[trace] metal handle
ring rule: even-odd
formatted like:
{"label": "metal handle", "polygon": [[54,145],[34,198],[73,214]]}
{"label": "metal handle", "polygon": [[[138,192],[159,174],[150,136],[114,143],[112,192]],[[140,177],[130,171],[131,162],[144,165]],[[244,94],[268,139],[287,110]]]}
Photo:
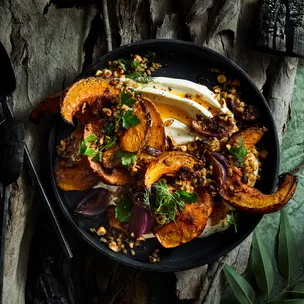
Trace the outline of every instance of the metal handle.
{"label": "metal handle", "polygon": [[10,194],[10,190],[9,186],[7,186],[3,185],[3,208],[2,221],[1,242],[1,246],[0,267],[0,303],[2,304],[3,302],[3,293],[4,273],[4,263],[5,259],[6,239],[6,228],[8,219],[9,199]]}
{"label": "metal handle", "polygon": [[58,220],[53,208],[47,196],[41,183],[33,163],[32,162],[29,151],[27,147],[27,145],[25,145],[25,160],[29,170],[32,178],[33,178],[36,185],[40,194],[43,199],[49,215],[51,219],[53,226],[60,241],[62,247],[65,253],[67,258],[72,258],[73,254],[67,241],[64,235],[61,227]]}

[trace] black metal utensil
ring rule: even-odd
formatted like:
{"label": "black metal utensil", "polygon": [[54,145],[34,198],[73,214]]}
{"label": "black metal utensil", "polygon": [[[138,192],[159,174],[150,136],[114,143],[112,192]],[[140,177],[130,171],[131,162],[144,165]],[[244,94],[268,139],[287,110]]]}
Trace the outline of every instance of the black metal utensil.
{"label": "black metal utensil", "polygon": [[[25,161],[29,170],[31,176],[34,181],[46,207],[54,228],[59,239],[62,247],[65,253],[67,258],[72,258],[73,256],[72,252],[65,236],[62,230],[56,215],[52,206],[48,198],[40,181],[39,177],[30,157],[30,154],[26,143],[24,143],[24,147]],[[16,87],[16,82],[14,72],[10,62],[10,60],[3,46],[0,41],[0,65],[2,69],[0,75],[0,96],[6,96],[12,94]],[[1,101],[4,113],[7,119],[12,121],[14,115],[7,102],[7,97],[3,97]]]}

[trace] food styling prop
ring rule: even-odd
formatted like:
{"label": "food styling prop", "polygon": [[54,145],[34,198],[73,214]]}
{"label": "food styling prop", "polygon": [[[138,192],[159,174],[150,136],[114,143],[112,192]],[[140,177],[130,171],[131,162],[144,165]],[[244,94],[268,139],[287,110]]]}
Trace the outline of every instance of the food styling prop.
{"label": "food styling prop", "polygon": [[2,104],[3,112],[6,119],[0,124],[0,141],[1,145],[0,154],[0,181],[3,185],[2,210],[1,250],[0,263],[0,302],[2,302],[4,275],[4,269],[6,237],[6,228],[9,215],[10,184],[14,183],[19,177],[22,171],[24,152],[24,129],[22,123],[13,119],[6,100],[11,93],[15,90],[16,82],[14,74],[8,56],[0,43],[0,53],[2,72],[0,78],[0,100]]}
{"label": "food styling prop", "polygon": [[[4,178],[1,182],[9,184],[17,180],[17,179],[20,174],[22,164],[23,148],[24,146],[25,160],[28,167],[30,174],[34,181],[42,198],[62,247],[65,253],[67,258],[72,258],[73,256],[69,245],[63,232],[53,208],[46,194],[30,156],[29,150],[24,140],[24,133],[22,124],[14,120],[14,115],[7,102],[7,97],[5,96],[12,94],[16,87],[16,81],[13,69],[10,60],[6,51],[2,44],[0,42],[0,58],[1,64],[4,68],[1,74],[0,96],[4,113],[8,122],[3,123],[6,130],[6,138],[13,139],[12,146],[10,146],[10,141],[7,142],[7,139],[1,142],[6,146],[7,152],[1,160],[6,158],[6,162],[2,163],[7,167],[16,160],[16,168],[14,169],[14,166],[9,166],[10,170],[17,170],[16,171],[15,175],[6,182]],[[4,172],[1,166],[1,173],[8,177],[5,170]],[[7,154],[10,150],[11,155]],[[16,152],[12,153],[16,148]],[[2,226],[6,226],[4,222]]]}
{"label": "food styling prop", "polygon": [[[32,112],[31,119],[37,122],[43,113],[56,113],[61,112],[50,135],[50,165],[53,187],[58,200],[68,220],[86,241],[99,251],[110,257],[127,265],[147,270],[162,271],[177,271],[196,267],[213,261],[224,255],[246,238],[255,227],[263,214],[273,212],[283,207],[294,193],[296,186],[296,178],[290,174],[280,176],[278,188],[276,192],[279,153],[276,129],[266,101],[250,79],[241,69],[228,59],[209,49],[190,43],[171,40],[151,40],[138,42],[124,46],[104,56],[97,62],[85,70],[73,84],[61,93],[48,97]],[[225,209],[225,202],[239,210],[239,219],[237,227],[223,231],[219,228],[205,238],[197,238],[204,228],[212,210],[217,210],[213,197],[222,198],[220,205]],[[262,167],[262,176],[255,190],[241,170],[243,158],[259,141],[268,156]],[[211,171],[217,178],[216,186],[194,185],[195,191],[174,186],[169,190],[166,180],[161,179],[163,175],[172,180],[183,180],[182,174],[199,177],[204,165],[202,157],[209,159]],[[167,136],[165,148],[163,128],[180,129],[173,138],[181,142],[190,136],[201,148],[192,155],[189,145],[184,151]],[[166,204],[180,204],[174,215],[167,213],[162,223],[158,220],[159,209],[149,209],[150,204],[158,204],[166,197]],[[132,178],[134,183],[128,195],[133,204],[119,199],[111,186],[132,184]],[[243,112],[239,110],[240,101],[228,95],[234,90],[237,86],[244,104]],[[227,95],[220,105],[211,89],[216,90],[223,85],[223,93]],[[223,139],[224,147],[215,150],[207,147],[216,138]],[[153,68],[145,73],[153,78],[141,74],[137,68],[147,68],[145,55],[154,59],[148,64]],[[183,136],[178,118],[193,126]],[[148,154],[154,157],[144,159],[145,164],[139,163],[139,176],[137,176],[136,159],[140,150],[140,160]],[[160,115],[177,119],[168,125],[159,123]],[[209,106],[200,106],[196,98],[204,96]],[[232,111],[237,119],[233,127],[227,119]],[[121,119],[123,125],[108,129],[112,122]],[[126,245],[121,246],[122,235],[129,230]],[[128,71],[121,80],[111,78],[112,73],[118,77],[123,71]],[[161,226],[148,227],[152,217]],[[137,85],[128,84],[131,77],[139,79]],[[221,114],[214,114],[211,102],[219,109]],[[187,115],[171,110],[176,107],[186,111]],[[136,245],[145,231],[146,240]],[[224,212],[224,222],[228,221],[228,210]],[[229,224],[237,220],[230,215]],[[103,182],[101,186],[95,184],[99,181]],[[153,231],[155,237],[148,231]]]}

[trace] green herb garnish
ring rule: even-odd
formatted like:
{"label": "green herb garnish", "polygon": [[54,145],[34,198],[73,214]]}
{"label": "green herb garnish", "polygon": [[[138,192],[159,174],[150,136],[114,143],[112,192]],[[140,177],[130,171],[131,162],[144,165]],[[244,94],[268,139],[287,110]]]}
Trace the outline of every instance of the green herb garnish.
{"label": "green herb garnish", "polygon": [[175,192],[179,197],[188,203],[193,203],[198,201],[198,197],[197,193],[193,192],[194,193],[190,193],[184,190],[180,190],[180,191]]}
{"label": "green herb garnish", "polygon": [[136,102],[136,101],[135,97],[134,99],[131,93],[130,92],[126,92],[122,91],[120,94],[120,101],[121,105],[127,105],[129,107],[133,107]]}
{"label": "green herb garnish", "polygon": [[179,195],[175,193],[171,194],[168,188],[168,186],[164,181],[160,181],[154,184],[156,197],[155,203],[157,210],[156,208],[156,213],[162,215],[166,217],[166,222],[169,222],[175,220],[178,211],[182,211],[183,210],[185,206],[185,202],[184,201]]}
{"label": "green herb garnish", "polygon": [[122,124],[123,128],[128,129],[132,126],[135,126],[140,123],[140,119],[135,115],[134,114],[132,110],[128,110],[123,114],[122,119]]}
{"label": "green herb garnish", "polygon": [[114,134],[114,136],[105,136],[105,144],[103,149],[102,147],[102,150],[111,148],[112,147],[116,144],[117,140],[117,138]]}
{"label": "green herb garnish", "polygon": [[94,162],[102,162],[102,160],[103,152],[100,150],[99,150],[92,159]]}
{"label": "green herb garnish", "polygon": [[132,203],[129,197],[127,196],[126,196],[116,205],[115,212],[115,218],[117,218],[120,222],[124,223],[129,221],[131,216]]}
{"label": "green herb garnish", "polygon": [[145,75],[141,72],[135,72],[131,74],[127,74],[126,77],[127,78],[129,78],[137,82],[142,83],[148,83],[153,81],[153,78],[151,76],[147,76]]}
{"label": "green herb garnish", "polygon": [[82,141],[78,152],[79,155],[83,155],[92,156],[97,151],[94,149],[89,148],[87,144],[90,142],[95,141],[99,140],[98,139],[97,137],[90,135],[92,136],[89,136]]}
{"label": "green herb garnish", "polygon": [[119,64],[124,70],[125,71],[130,71],[134,70],[139,67],[140,67],[140,63],[135,59],[130,61],[131,60],[119,59],[117,60]]}
{"label": "green herb garnish", "polygon": [[231,147],[228,151],[234,158],[236,162],[237,165],[242,165],[244,161],[244,157],[247,155],[247,151],[242,137],[239,137],[238,140],[237,145]]}
{"label": "green herb garnish", "polygon": [[232,211],[229,215],[229,212],[226,217],[227,219],[227,221],[229,224],[234,226],[235,233],[237,233],[238,216],[238,214]]}
{"label": "green herb garnish", "polygon": [[121,164],[126,167],[127,167],[136,163],[137,157],[136,153],[127,152],[123,151],[121,151],[120,150],[119,155],[121,159]]}

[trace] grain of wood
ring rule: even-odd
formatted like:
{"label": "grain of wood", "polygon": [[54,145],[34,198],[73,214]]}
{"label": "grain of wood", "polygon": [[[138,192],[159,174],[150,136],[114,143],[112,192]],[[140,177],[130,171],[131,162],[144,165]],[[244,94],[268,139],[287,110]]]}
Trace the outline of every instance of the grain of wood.
{"label": "grain of wood", "polygon": [[[106,37],[111,38],[114,47],[138,40],[157,37],[187,39],[211,48],[232,59],[250,75],[260,90],[267,89],[267,95],[280,135],[286,122],[297,64],[297,60],[288,58],[284,59],[252,50],[252,41],[250,41],[250,25],[258,8],[258,0],[228,0],[224,1],[202,0],[181,1],[165,0],[123,0],[107,1],[109,13],[109,25],[111,33],[101,24],[101,20],[105,20],[103,14],[98,17],[102,7],[92,6],[77,8],[56,9],[46,1],[34,0],[3,0],[0,4],[0,38],[9,52],[16,72],[18,85],[14,97],[14,109],[17,116],[26,122],[29,112],[44,96],[61,90],[72,81],[82,69],[85,59],[87,64],[104,53],[106,48]],[[94,250],[86,246],[79,250],[72,261],[65,261],[58,250],[36,253],[46,267],[37,278],[37,294],[32,294],[33,298],[42,297],[46,300],[53,296],[67,303],[100,303],[102,298],[107,303],[142,303],[147,293],[144,277],[142,273],[126,268],[104,257],[97,256]],[[35,206],[32,187],[24,174],[12,192],[12,215],[9,227],[6,269],[6,298],[10,299],[10,303],[23,304],[28,254],[35,216],[31,210]],[[183,272],[176,273],[177,282],[176,293],[180,299],[193,299],[198,303],[219,303],[224,284],[219,262]],[[251,238],[249,238],[225,257],[227,263],[235,265],[241,273],[247,268]],[[40,147],[43,143],[44,129],[27,124],[27,140],[36,164],[40,163]],[[56,284],[58,276],[63,280],[65,287]],[[131,302],[131,297],[126,295],[136,294],[136,302]],[[85,42],[93,44],[84,51]],[[53,272],[53,266],[60,272],[56,276]],[[41,248],[48,248],[49,244],[43,243]],[[82,284],[81,278],[86,278],[87,283]],[[48,264],[52,258],[56,265]],[[101,29],[93,28],[100,25]]]}

